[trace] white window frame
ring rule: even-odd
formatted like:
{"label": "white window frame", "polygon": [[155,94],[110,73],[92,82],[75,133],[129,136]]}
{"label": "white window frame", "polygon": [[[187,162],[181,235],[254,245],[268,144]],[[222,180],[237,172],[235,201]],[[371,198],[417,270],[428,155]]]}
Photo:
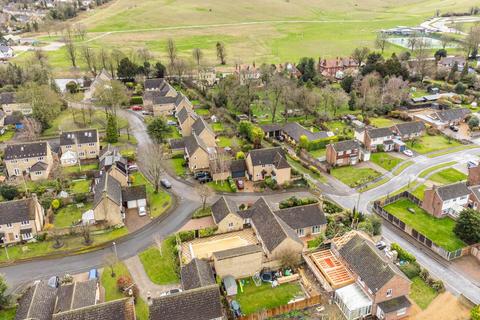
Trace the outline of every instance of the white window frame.
{"label": "white window frame", "polygon": [[391,289],[387,289],[386,297],[387,295],[387,297],[391,297],[393,293],[393,289],[389,288]]}
{"label": "white window frame", "polygon": [[321,229],[319,225],[314,225],[316,226],[312,226],[312,234],[317,234],[321,232]]}
{"label": "white window frame", "polygon": [[7,228],[13,228],[13,224],[12,223],[8,223],[6,224]]}
{"label": "white window frame", "polygon": [[304,228],[299,228],[301,229],[297,229],[296,232],[299,237],[301,237],[305,235],[305,231]]}

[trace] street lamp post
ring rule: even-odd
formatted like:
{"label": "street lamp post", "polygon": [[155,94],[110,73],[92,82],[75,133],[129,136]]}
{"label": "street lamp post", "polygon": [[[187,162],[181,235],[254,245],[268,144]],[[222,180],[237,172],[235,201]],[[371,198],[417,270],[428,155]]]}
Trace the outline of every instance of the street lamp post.
{"label": "street lamp post", "polygon": [[117,251],[116,242],[112,242],[114,250],[115,256],[118,260],[118,255]]}

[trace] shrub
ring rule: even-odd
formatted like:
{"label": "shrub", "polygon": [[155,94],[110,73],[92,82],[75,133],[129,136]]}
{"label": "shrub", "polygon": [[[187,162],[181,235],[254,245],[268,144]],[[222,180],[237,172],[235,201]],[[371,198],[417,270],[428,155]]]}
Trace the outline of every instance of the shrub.
{"label": "shrub", "polygon": [[344,211],[343,210],[343,209],[337,205],[331,202],[327,201],[323,201],[323,208],[324,212],[331,214],[332,214]]}
{"label": "shrub", "polygon": [[60,200],[56,199],[55,199],[53,200],[52,201],[51,206],[54,210],[58,210],[56,209],[60,208],[61,203]]}
{"label": "shrub", "polygon": [[86,202],[87,198],[87,194],[83,193],[79,193],[81,194],[75,194],[74,196],[74,200],[77,204],[78,203]]}
{"label": "shrub", "polygon": [[470,314],[471,320],[480,320],[480,305],[478,306],[477,306],[472,309],[471,310]]}
{"label": "shrub", "polygon": [[265,182],[265,185],[271,189],[274,190],[278,189],[278,185],[276,180],[272,179],[271,177],[267,177],[264,182]]}
{"label": "shrub", "polygon": [[358,230],[364,231],[365,232],[370,235],[373,235],[373,227],[371,222],[369,221],[363,221],[358,224]]}
{"label": "shrub", "polygon": [[422,270],[421,270],[419,275],[421,279],[422,278],[426,283],[429,280],[430,276],[429,271],[426,269],[422,268]]}
{"label": "shrub", "polygon": [[307,244],[308,248],[311,249],[315,249],[319,247],[323,242],[325,238],[322,234],[320,234],[312,240],[308,241]]}
{"label": "shrub", "polygon": [[195,232],[193,231],[182,231],[178,233],[178,235],[181,241],[184,242],[193,240],[195,237]]}
{"label": "shrub", "polygon": [[227,183],[228,182],[230,187],[232,191],[233,192],[237,192],[237,187],[235,182],[231,176],[230,175],[227,179]]}
{"label": "shrub", "polygon": [[199,232],[199,236],[200,238],[204,237],[208,237],[212,235],[216,232],[217,228],[216,226],[214,227],[210,227],[203,229],[202,228]]}
{"label": "shrub", "polygon": [[462,82],[458,82],[455,86],[455,88],[454,89],[457,94],[464,94],[467,88],[467,86],[465,86]]}
{"label": "shrub", "polygon": [[291,196],[291,197],[286,199],[286,200],[281,201],[279,205],[280,209],[288,208],[305,205],[316,203],[318,202],[318,200],[314,198],[298,198],[295,196]]}
{"label": "shrub", "polygon": [[443,293],[445,291],[445,287],[443,281],[439,280],[433,280],[432,283],[431,287],[439,293]]}
{"label": "shrub", "polygon": [[391,245],[391,249],[396,251],[398,254],[398,259],[401,260],[411,262],[415,262],[416,260],[415,256],[414,256],[407,251],[405,250],[396,243],[392,243]]}
{"label": "shrub", "polygon": [[418,276],[419,276],[421,269],[420,265],[416,262],[413,262],[405,264],[401,266],[400,267],[401,271],[410,279],[412,279]]}
{"label": "shrub", "polygon": [[117,280],[117,287],[119,291],[123,292],[124,290],[132,285],[132,280],[129,276],[125,275],[121,275]]}
{"label": "shrub", "polygon": [[241,151],[240,151],[236,153],[236,158],[237,160],[244,159],[245,159],[245,153]]}
{"label": "shrub", "polygon": [[141,96],[132,96],[130,102],[131,105],[139,105],[143,104],[143,100]]}
{"label": "shrub", "polygon": [[18,189],[13,185],[6,184],[0,187],[0,194],[4,199],[9,201],[14,199],[18,194]]}
{"label": "shrub", "polygon": [[308,149],[309,151],[313,151],[324,148],[330,143],[338,141],[338,137],[336,135],[334,136],[325,138],[311,141],[309,141],[308,145]]}

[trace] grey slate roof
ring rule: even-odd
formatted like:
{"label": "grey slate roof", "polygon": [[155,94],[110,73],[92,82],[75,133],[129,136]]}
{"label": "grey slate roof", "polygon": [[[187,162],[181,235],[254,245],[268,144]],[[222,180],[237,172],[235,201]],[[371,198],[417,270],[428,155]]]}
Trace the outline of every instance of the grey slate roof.
{"label": "grey slate roof", "polygon": [[381,138],[391,136],[393,135],[393,133],[391,129],[387,127],[383,128],[375,128],[367,130],[367,132],[370,138],[374,139],[377,138]]}
{"label": "grey slate roof", "polygon": [[230,171],[233,172],[247,171],[246,163],[244,159],[240,159],[236,160],[232,160],[230,164]]}
{"label": "grey slate roof", "polygon": [[252,208],[253,212],[252,217],[252,222],[265,247],[271,252],[287,238],[289,237],[296,241],[301,242],[296,233],[273,213],[271,209],[263,197],[262,197],[253,204]]}
{"label": "grey slate roof", "polygon": [[13,92],[7,92],[3,93],[0,93],[0,105],[6,104],[11,104],[15,103],[15,93]]}
{"label": "grey slate roof", "polygon": [[24,221],[35,220],[35,210],[34,212],[35,204],[35,200],[31,198],[27,199],[15,200],[3,202],[0,202],[0,225],[11,223],[16,223]]}
{"label": "grey slate roof", "polygon": [[192,132],[196,132],[195,133],[198,137],[204,130],[208,130],[213,135],[215,135],[212,129],[211,128],[202,117],[198,117],[195,121],[192,126]]}
{"label": "grey slate roof", "polygon": [[278,131],[282,129],[282,126],[278,124],[263,124],[265,125],[260,125],[260,127],[265,133],[269,132],[273,132]]}
{"label": "grey slate roof", "polygon": [[15,125],[21,122],[22,120],[22,116],[18,114],[13,114],[6,116],[4,120],[4,124],[7,125]]}
{"label": "grey slate roof", "polygon": [[28,289],[25,295],[22,296],[19,302],[19,305],[15,319],[18,320],[30,319],[41,320],[51,320],[54,309],[58,289],[49,287],[46,281],[40,281]]}
{"label": "grey slate roof", "polygon": [[443,186],[437,188],[437,193],[443,201],[454,199],[459,197],[466,196],[470,194],[470,190],[467,186],[466,182],[459,182],[457,183],[451,184]]}
{"label": "grey slate roof", "polygon": [[346,243],[340,248],[339,252],[348,265],[361,279],[374,294],[396,275],[399,275],[405,278],[401,272],[393,269],[392,265],[378,254],[378,250],[367,240],[358,235],[355,235]]}
{"label": "grey slate roof", "polygon": [[304,135],[307,137],[309,141],[320,140],[318,139],[328,138],[330,135],[331,137],[330,133],[326,131],[312,132],[296,122],[289,122],[291,123],[287,123],[283,126],[282,131],[293,139],[297,142],[299,142],[301,136]]}
{"label": "grey slate roof", "polygon": [[478,200],[480,200],[480,186],[472,186],[474,187],[470,187],[471,192],[473,193]]}
{"label": "grey slate roof", "polygon": [[184,138],[185,147],[189,155],[192,155],[196,150],[200,148],[202,149],[206,152],[208,152],[208,147],[204,144],[202,140],[198,138],[195,134],[190,135],[192,136],[188,136]]}
{"label": "grey slate roof", "polygon": [[86,130],[70,131],[66,131],[61,133],[60,138],[60,144],[61,146],[72,145],[76,144],[74,139],[77,139],[77,144],[80,144],[93,143],[97,142],[98,137],[98,133],[97,129],[84,129]]}
{"label": "grey slate roof", "polygon": [[134,305],[133,298],[124,298],[116,300],[67,311],[59,313],[53,315],[52,320],[100,320],[98,319],[107,320],[135,320]]}
{"label": "grey slate roof", "polygon": [[223,315],[223,310],[221,302],[221,297],[219,289],[217,285],[213,285],[190,290],[189,290],[163,297],[153,299],[152,304],[149,308],[150,314],[150,320],[209,320],[222,317]]}
{"label": "grey slate roof", "polygon": [[57,296],[57,300],[54,312],[56,313],[68,311],[74,309],[82,308],[96,304],[97,280],[93,279],[88,281],[82,282],[75,282],[71,284],[67,285],[63,285],[59,287]]}
{"label": "grey slate roof", "polygon": [[355,150],[360,148],[360,145],[358,141],[356,140],[343,140],[345,141],[340,141],[332,144],[333,147],[336,152],[344,152],[350,150]]}
{"label": "grey slate roof", "polygon": [[280,147],[276,147],[272,148],[259,149],[251,150],[249,154],[251,158],[253,166],[264,165],[272,164],[277,163],[284,165],[283,161],[280,163],[280,157],[277,156],[278,153],[283,159],[285,156],[285,151]]}
{"label": "grey slate roof", "polygon": [[47,170],[48,166],[49,165],[44,162],[38,161],[40,162],[35,163],[30,169],[31,172],[43,171]]}
{"label": "grey slate roof", "polygon": [[227,199],[223,196],[218,200],[211,206],[212,214],[216,223],[218,224],[219,223],[230,213],[236,214],[237,208],[235,204]]}
{"label": "grey slate roof", "polygon": [[120,182],[104,171],[94,189],[94,208],[104,199],[104,195],[109,198],[118,205],[122,205],[122,190]]}
{"label": "grey slate roof", "polygon": [[459,108],[455,109],[451,109],[439,111],[436,114],[438,118],[442,121],[447,122],[462,120],[469,114],[472,112],[469,109],[465,108]]}
{"label": "grey slate roof", "polygon": [[144,89],[147,90],[160,90],[161,87],[163,87],[165,80],[162,78],[158,78],[154,79],[146,79],[144,82]]}
{"label": "grey slate roof", "polygon": [[182,124],[188,119],[189,115],[189,114],[188,110],[184,107],[176,114],[178,120],[180,124]]}
{"label": "grey slate roof", "polygon": [[21,159],[28,158],[46,156],[47,154],[47,146],[48,142],[32,142],[28,143],[20,143],[8,145],[5,149],[4,156],[5,160]]}
{"label": "grey slate roof", "polygon": [[327,224],[327,220],[323,211],[318,203],[307,205],[283,209],[276,211],[275,214],[289,226],[293,229],[297,229],[316,226],[325,225]]}
{"label": "grey slate roof", "polygon": [[234,257],[246,255],[259,252],[263,252],[260,246],[256,245],[248,245],[240,247],[214,252],[213,255],[217,260],[229,259]]}
{"label": "grey slate roof", "polygon": [[184,149],[185,147],[185,145],[184,138],[179,138],[177,139],[171,139],[168,141],[170,146],[172,150]]}
{"label": "grey slate roof", "polygon": [[403,308],[407,308],[411,306],[411,303],[406,296],[401,296],[393,299],[388,300],[378,303],[378,307],[386,314],[403,309]]}
{"label": "grey slate roof", "polygon": [[185,265],[181,269],[181,278],[183,290],[189,290],[202,287],[210,286],[215,284],[215,280],[214,275],[212,269],[207,261],[201,260],[197,258],[193,258],[191,262]]}
{"label": "grey slate roof", "polygon": [[425,130],[425,126],[423,122],[419,121],[415,121],[413,122],[409,122],[398,124],[395,125],[395,126],[400,134],[401,135],[409,135],[413,134],[420,133]]}
{"label": "grey slate roof", "polygon": [[124,202],[143,199],[147,199],[146,189],[146,185],[139,185],[137,186],[130,186],[122,188],[122,201]]}

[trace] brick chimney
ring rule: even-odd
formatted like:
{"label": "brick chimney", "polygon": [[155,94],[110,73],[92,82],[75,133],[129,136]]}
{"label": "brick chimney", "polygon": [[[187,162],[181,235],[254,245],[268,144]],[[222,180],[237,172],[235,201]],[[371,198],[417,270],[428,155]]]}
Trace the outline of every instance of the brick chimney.
{"label": "brick chimney", "polygon": [[480,185],[480,166],[478,165],[467,168],[469,169],[468,170],[468,184],[469,186],[473,186]]}

